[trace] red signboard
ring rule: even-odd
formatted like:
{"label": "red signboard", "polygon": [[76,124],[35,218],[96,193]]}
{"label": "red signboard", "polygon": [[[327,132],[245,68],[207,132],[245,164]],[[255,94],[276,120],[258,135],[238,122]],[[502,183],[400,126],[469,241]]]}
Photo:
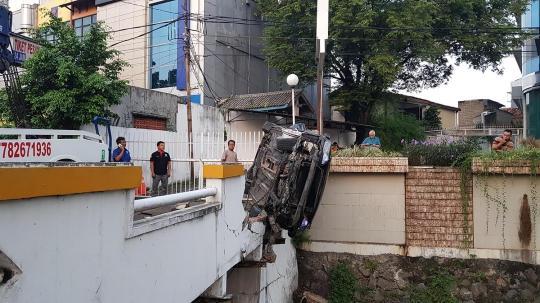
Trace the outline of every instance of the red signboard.
{"label": "red signboard", "polygon": [[17,62],[22,62],[32,57],[36,51],[40,49],[40,46],[27,40],[16,37],[11,37],[12,41],[12,46],[14,53]]}

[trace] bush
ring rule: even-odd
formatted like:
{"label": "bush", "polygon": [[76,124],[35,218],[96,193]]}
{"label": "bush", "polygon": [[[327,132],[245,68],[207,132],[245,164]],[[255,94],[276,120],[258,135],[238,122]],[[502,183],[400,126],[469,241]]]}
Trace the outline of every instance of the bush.
{"label": "bush", "polygon": [[412,286],[411,291],[411,303],[457,303],[460,301],[455,298],[451,295],[451,290],[456,283],[456,279],[446,270],[442,270],[435,273],[435,275],[430,277],[430,280],[425,290],[421,290],[417,287]]}
{"label": "bush", "polygon": [[466,160],[467,156],[480,150],[478,139],[474,138],[456,138],[446,137],[432,140],[420,141],[414,139],[409,141],[401,140],[403,147],[403,155],[408,157],[409,165],[414,166],[421,166],[425,165],[436,166],[457,166]]}
{"label": "bush", "polygon": [[429,107],[424,113],[424,118],[422,122],[423,125],[429,130],[437,130],[442,129],[442,123],[440,115],[439,106],[435,105]]}
{"label": "bush", "polygon": [[528,137],[519,141],[520,145],[524,149],[540,148],[540,140],[537,140],[533,137],[530,136]]}
{"label": "bush", "polygon": [[402,157],[402,154],[397,152],[388,152],[375,148],[370,147],[364,148],[356,146],[352,148],[348,148],[340,150],[333,154],[333,157]]}
{"label": "bush", "polygon": [[357,277],[349,268],[348,264],[339,263],[332,273],[330,280],[331,280],[331,291],[329,295],[328,299],[330,303],[348,303],[355,302],[355,295],[357,288],[356,283]]}
{"label": "bush", "polygon": [[374,117],[374,122],[376,126],[376,136],[381,140],[381,146],[384,150],[395,151],[399,151],[403,148],[400,144],[401,139],[408,141],[412,139],[423,140],[425,137],[424,129],[421,124],[414,116],[400,112],[396,112],[385,116]]}
{"label": "bush", "polygon": [[303,243],[311,243],[310,235],[306,232],[308,231],[303,231],[302,233],[296,236],[291,239],[291,244],[296,248],[300,248]]}

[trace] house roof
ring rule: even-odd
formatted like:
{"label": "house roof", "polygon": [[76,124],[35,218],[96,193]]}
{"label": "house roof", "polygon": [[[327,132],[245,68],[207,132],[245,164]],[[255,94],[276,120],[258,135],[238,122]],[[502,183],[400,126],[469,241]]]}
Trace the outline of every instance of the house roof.
{"label": "house roof", "polygon": [[399,102],[400,102],[419,105],[428,105],[432,106],[435,105],[439,107],[440,108],[449,110],[457,112],[462,110],[459,108],[450,106],[438,103],[424,99],[416,97],[406,95],[402,94],[396,94],[401,97],[398,101]]}
{"label": "house roof", "polygon": [[[278,91],[276,92],[260,93],[256,94],[234,95],[221,101],[217,105],[216,107],[230,109],[245,109],[265,111],[269,111],[291,107],[291,91]],[[310,109],[311,113],[314,113],[314,109],[306,97],[301,90],[295,90],[295,103],[305,105]]]}
{"label": "house roof", "polygon": [[[350,130],[355,131],[359,129],[366,128],[372,129],[375,127],[372,125],[350,122],[337,121],[326,119],[323,120],[324,128],[338,129],[345,130]],[[241,113],[247,113],[261,115],[265,115],[269,117],[274,116],[291,118],[293,115],[286,113],[279,113],[268,111],[264,112],[250,109],[234,109],[234,111]],[[312,129],[316,129],[317,122],[317,118],[306,116],[296,116],[297,122],[305,124],[307,128]],[[288,121],[280,119],[280,122],[273,122],[279,125],[287,125]],[[233,120],[228,120],[228,122],[234,122],[234,118]]]}

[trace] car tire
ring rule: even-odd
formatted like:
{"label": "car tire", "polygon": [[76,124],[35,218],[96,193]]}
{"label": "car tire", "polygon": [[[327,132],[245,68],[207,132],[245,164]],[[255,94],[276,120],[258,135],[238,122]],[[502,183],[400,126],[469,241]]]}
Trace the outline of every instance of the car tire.
{"label": "car tire", "polygon": [[295,145],[298,139],[294,138],[277,138],[276,141],[276,148],[282,151],[292,152]]}
{"label": "car tire", "polygon": [[265,122],[263,126],[262,127],[263,132],[267,133],[270,132],[271,129],[276,126],[274,123],[270,122]]}

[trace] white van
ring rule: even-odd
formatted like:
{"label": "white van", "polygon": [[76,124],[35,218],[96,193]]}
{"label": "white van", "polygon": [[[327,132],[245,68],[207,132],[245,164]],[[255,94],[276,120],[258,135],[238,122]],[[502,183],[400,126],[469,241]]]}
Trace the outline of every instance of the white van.
{"label": "white van", "polygon": [[52,162],[63,161],[86,162],[108,162],[108,146],[99,135],[84,131],[74,130],[25,129],[7,128],[0,128],[0,162]]}

